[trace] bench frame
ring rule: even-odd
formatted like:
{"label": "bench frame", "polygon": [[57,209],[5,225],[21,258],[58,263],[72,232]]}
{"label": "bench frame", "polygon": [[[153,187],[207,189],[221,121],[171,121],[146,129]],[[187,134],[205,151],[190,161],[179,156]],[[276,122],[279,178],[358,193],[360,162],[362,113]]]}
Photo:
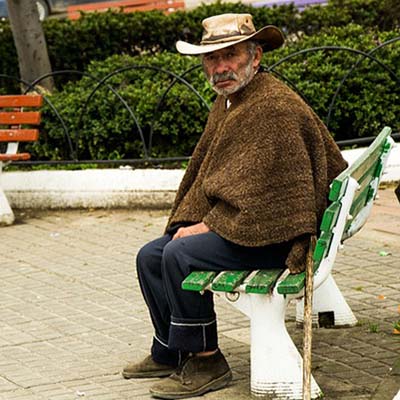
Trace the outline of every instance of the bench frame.
{"label": "bench frame", "polygon": [[[251,346],[251,393],[257,396],[273,396],[273,398],[297,400],[303,398],[303,360],[285,327],[285,314],[288,303],[292,300],[301,300],[304,296],[305,273],[292,274],[287,270],[263,270],[250,272],[242,271],[228,271],[217,274],[208,272],[194,271],[183,281],[182,288],[186,290],[225,292],[225,299],[250,318]],[[332,203],[325,212],[321,227],[321,233],[313,255],[314,265],[314,279],[313,322],[317,323],[320,312],[333,313],[335,326],[347,326],[356,324],[357,320],[336,284],[331,274],[338,250],[343,247],[342,242],[356,233],[365,223],[370,213],[389,154],[394,143],[390,135],[391,129],[386,126],[364,153],[332,182],[329,197]],[[319,398],[323,393],[312,376],[311,379],[311,399]],[[297,321],[302,322],[303,305],[297,307]]]}
{"label": "bench frame", "polygon": [[43,103],[43,99],[41,95],[4,95],[0,97],[0,127],[6,126],[6,129],[0,129],[0,143],[6,143],[7,147],[4,153],[0,153],[0,225],[9,225],[13,223],[15,218],[3,189],[1,180],[3,167],[12,161],[25,160],[30,160],[30,154],[25,152],[18,154],[18,150],[20,142],[32,142],[38,140],[39,134],[38,129],[25,128],[25,125],[39,125],[41,116],[39,111],[25,111],[24,108],[40,107]]}

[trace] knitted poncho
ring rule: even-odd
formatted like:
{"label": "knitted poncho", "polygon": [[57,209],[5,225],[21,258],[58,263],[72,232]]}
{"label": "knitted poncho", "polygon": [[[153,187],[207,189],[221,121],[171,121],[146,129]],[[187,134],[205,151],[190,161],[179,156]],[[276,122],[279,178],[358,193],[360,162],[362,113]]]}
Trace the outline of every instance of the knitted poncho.
{"label": "knitted poncho", "polygon": [[286,263],[288,267],[297,272],[304,268],[304,260],[307,243],[303,239],[310,234],[316,234],[323,212],[326,207],[329,184],[346,166],[339,150],[324,125],[300,97],[280,81],[267,73],[259,72],[243,90],[234,95],[231,106],[227,109],[224,97],[218,96],[209,116],[205,130],[195,149],[176,196],[167,228],[180,223],[195,223],[203,221],[210,229],[229,241],[246,246],[260,246],[297,239]]}

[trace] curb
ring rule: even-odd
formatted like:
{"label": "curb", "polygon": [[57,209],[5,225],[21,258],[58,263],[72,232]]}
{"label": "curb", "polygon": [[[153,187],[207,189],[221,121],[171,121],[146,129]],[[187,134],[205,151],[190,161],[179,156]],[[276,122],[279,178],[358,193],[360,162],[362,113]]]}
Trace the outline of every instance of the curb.
{"label": "curb", "polygon": [[[56,170],[49,171],[45,170],[24,172],[3,172],[0,176],[2,186],[12,208],[21,209],[27,208],[38,209],[87,208],[170,208],[185,170],[169,170],[153,169],[135,170],[129,167],[122,167],[118,169],[94,169],[74,171]],[[400,144],[396,144],[390,155],[382,182],[400,181]],[[341,152],[345,159],[351,164],[365,149],[355,149]]]}
{"label": "curb", "polygon": [[52,209],[67,208],[120,208],[124,207],[137,208],[169,208],[174,200],[175,194],[183,175],[184,170],[134,170],[126,168],[116,169],[104,169],[73,171],[52,171],[6,172],[1,175],[2,185],[12,208]]}

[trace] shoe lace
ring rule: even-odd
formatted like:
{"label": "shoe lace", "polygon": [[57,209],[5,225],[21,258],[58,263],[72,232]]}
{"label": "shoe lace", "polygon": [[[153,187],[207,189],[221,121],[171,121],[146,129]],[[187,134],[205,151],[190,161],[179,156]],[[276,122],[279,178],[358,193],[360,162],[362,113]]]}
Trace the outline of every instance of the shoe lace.
{"label": "shoe lace", "polygon": [[174,374],[171,375],[170,378],[180,382],[183,385],[189,385],[193,382],[191,381],[193,380],[189,379],[187,368],[185,368],[186,365],[190,358],[188,358],[178,367]]}

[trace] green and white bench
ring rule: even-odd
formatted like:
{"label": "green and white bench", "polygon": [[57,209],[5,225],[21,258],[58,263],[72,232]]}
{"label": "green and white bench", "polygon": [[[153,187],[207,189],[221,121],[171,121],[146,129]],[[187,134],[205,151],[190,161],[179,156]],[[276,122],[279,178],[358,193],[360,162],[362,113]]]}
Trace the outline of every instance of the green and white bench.
{"label": "green and white bench", "polygon": [[[182,283],[182,289],[202,292],[208,290],[219,293],[224,292],[227,300],[250,318],[251,342],[251,392],[255,395],[265,395],[278,399],[302,399],[302,358],[287,331],[285,324],[285,311],[290,300],[304,297],[305,273],[293,274],[280,268],[271,270],[245,271],[228,271],[220,273],[196,271],[192,272]],[[331,273],[338,250],[342,247],[342,242],[356,233],[365,223],[369,215],[389,153],[394,142],[390,136],[392,130],[386,126],[364,153],[332,182],[329,197],[331,203],[325,211],[321,225],[321,232],[313,254],[314,266],[314,285],[313,322],[318,323],[320,313],[330,313],[334,325],[354,325],[357,321],[333,279]],[[311,384],[311,398],[318,398],[323,393],[312,377]],[[303,308],[300,304],[298,315]]]}

